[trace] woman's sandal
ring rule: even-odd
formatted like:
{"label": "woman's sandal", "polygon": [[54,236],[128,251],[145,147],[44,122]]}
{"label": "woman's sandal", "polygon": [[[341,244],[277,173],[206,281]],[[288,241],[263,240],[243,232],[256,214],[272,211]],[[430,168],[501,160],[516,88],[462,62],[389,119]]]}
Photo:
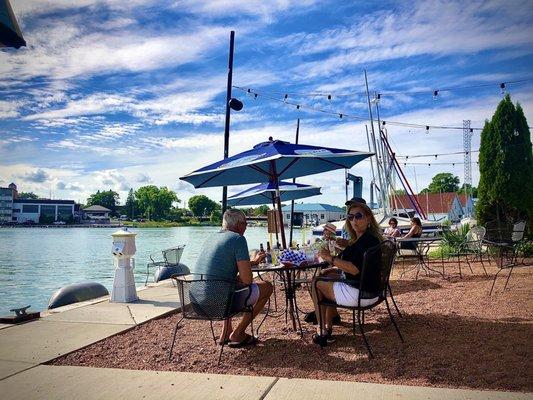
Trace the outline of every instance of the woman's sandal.
{"label": "woman's sandal", "polygon": [[242,341],[238,342],[229,342],[228,346],[232,348],[241,348],[247,346],[251,346],[257,344],[258,340],[258,338],[254,336],[248,334],[247,333],[245,337]]}

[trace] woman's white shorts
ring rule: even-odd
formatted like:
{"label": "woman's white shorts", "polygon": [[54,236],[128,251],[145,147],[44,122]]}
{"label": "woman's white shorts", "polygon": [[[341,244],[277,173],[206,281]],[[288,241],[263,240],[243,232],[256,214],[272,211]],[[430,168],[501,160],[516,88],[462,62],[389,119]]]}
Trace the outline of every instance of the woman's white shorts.
{"label": "woman's white shorts", "polygon": [[[352,307],[358,306],[359,289],[342,282],[333,282],[333,289],[336,303],[340,305]],[[379,298],[377,297],[370,299],[361,299],[361,306],[365,307],[377,302]]]}

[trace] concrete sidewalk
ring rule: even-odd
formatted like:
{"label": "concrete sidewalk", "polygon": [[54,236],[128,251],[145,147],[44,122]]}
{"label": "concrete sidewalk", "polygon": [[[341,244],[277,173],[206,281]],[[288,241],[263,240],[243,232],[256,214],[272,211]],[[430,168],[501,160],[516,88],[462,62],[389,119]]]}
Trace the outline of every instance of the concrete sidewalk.
{"label": "concrete sidewalk", "polygon": [[178,307],[177,290],[168,281],[139,291],[139,300],[131,304],[110,303],[107,297],[81,304],[63,307],[44,314],[41,319],[16,326],[0,325],[0,399],[112,399],[117,398],[140,399],[158,399],[171,398],[188,399],[303,400],[324,399],[421,399],[533,399],[532,394],[448,389],[365,383],[311,380],[268,377],[220,375],[179,372],[111,369],[85,367],[40,365],[57,357],[81,348],[113,335],[130,329],[136,325],[172,312]]}
{"label": "concrete sidewalk", "polygon": [[138,291],[139,300],[132,303],[109,303],[109,296],[81,304],[62,307],[57,309],[44,312],[42,318],[23,324],[12,326],[2,325],[0,331],[0,379],[48,361],[113,335],[130,329],[136,325],[169,313],[178,308],[177,289],[168,281]]}
{"label": "concrete sidewalk", "polygon": [[163,399],[174,398],[182,400],[219,399],[266,400],[352,400],[359,399],[370,400],[397,399],[420,400],[442,399],[465,400],[488,400],[505,399],[520,400],[531,399],[531,394],[464,390],[363,383],[265,377],[204,374],[181,372],[128,370],[62,366],[38,366],[0,381],[0,391],[3,400],[25,399],[71,399],[88,400],[125,398],[129,400],[140,399]]}

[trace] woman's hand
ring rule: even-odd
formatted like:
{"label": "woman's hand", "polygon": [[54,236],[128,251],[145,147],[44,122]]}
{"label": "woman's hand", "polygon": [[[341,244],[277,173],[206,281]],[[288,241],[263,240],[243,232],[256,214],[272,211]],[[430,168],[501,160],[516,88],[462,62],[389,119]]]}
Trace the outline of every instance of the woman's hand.
{"label": "woman's hand", "polygon": [[323,259],[323,260],[331,263],[333,257],[332,257],[328,247],[324,247],[322,248],[321,248],[318,255],[319,255],[319,257]]}

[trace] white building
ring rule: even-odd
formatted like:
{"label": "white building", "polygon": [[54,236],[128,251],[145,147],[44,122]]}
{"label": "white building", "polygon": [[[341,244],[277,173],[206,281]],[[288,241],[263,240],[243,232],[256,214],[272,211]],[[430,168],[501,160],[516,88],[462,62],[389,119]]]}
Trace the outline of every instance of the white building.
{"label": "white building", "polygon": [[93,221],[98,221],[96,222],[102,223],[109,222],[109,214],[111,210],[105,207],[98,205],[92,205],[82,210],[86,219]]}
{"label": "white building", "polygon": [[75,208],[75,204],[74,200],[31,199],[22,199],[18,197],[18,192],[16,184],[12,183],[6,188],[0,188],[0,223],[39,223],[45,217],[46,222],[64,221],[66,222],[73,219]]}
{"label": "white building", "polygon": [[[304,225],[317,225],[332,221],[336,221],[345,218],[345,210],[339,207],[322,203],[294,204],[294,215],[293,220],[295,225],[299,226]],[[290,218],[291,205],[286,205],[282,207],[283,216],[285,224],[289,224]]]}

